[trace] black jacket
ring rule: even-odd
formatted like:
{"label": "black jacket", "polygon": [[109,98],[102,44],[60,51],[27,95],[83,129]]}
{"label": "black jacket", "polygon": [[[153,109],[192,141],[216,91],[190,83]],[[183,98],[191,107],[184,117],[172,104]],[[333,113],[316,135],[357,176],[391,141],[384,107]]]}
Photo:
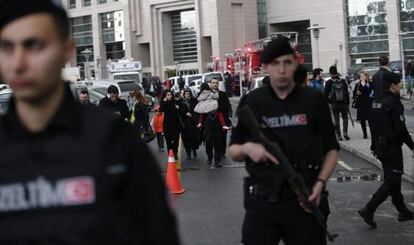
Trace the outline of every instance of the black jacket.
{"label": "black jacket", "polygon": [[388,71],[388,69],[381,67],[380,67],[378,71],[373,75],[372,79],[374,91],[374,100],[378,103],[380,103],[382,99],[383,95],[383,89],[384,85],[383,74],[384,72]]}
{"label": "black jacket", "polygon": [[122,118],[124,119],[128,119],[130,115],[128,107],[126,100],[118,98],[119,99],[115,102],[113,102],[110,98],[106,97],[105,97],[101,99],[99,103],[99,107],[108,112],[114,114],[118,112],[120,113]]}
{"label": "black jacket", "polygon": [[12,244],[27,245],[32,244],[53,245],[57,244],[76,245],[105,244],[152,245],[179,244],[175,220],[167,203],[165,188],[156,162],[145,144],[139,140],[131,126],[125,122],[116,119],[111,115],[90,107],[85,108],[76,103],[68,87],[66,87],[65,100],[45,130],[40,133],[30,133],[24,128],[17,115],[13,101],[11,102],[8,114],[0,118],[0,244]]}
{"label": "black jacket", "polygon": [[[165,136],[168,138],[171,136],[173,137],[179,135],[182,130],[183,127],[182,122],[180,117],[181,110],[180,112],[180,101],[170,100],[172,101],[166,101],[162,100],[160,104],[160,111],[164,113],[164,117],[163,128]],[[177,105],[179,108],[176,108]]]}
{"label": "black jacket", "polygon": [[231,105],[227,95],[226,92],[220,91],[219,92],[218,108],[217,111],[223,113],[224,118],[225,120],[225,124],[228,126],[232,125],[231,124],[229,118],[231,118],[233,113]]}
{"label": "black jacket", "polygon": [[[324,92],[325,97],[327,100],[329,104],[331,104],[333,109],[345,109],[349,106],[350,102],[350,98],[348,89],[348,85],[345,80],[341,78],[338,76],[332,76],[332,78],[326,82]],[[334,100],[332,90],[333,92],[333,87],[335,82],[337,82],[342,83],[343,89],[344,87],[343,93],[344,99],[342,102],[338,102]]]}
{"label": "black jacket", "polygon": [[[353,94],[353,98],[356,102],[357,114],[357,120],[369,120],[372,104],[372,100],[370,97],[370,95],[373,89],[373,85],[372,82],[367,82],[363,87],[360,81],[358,81],[355,86],[354,89]],[[362,94],[358,95],[356,94],[358,90]]]}
{"label": "black jacket", "polygon": [[382,104],[380,109],[373,109],[373,132],[374,138],[376,138],[384,136],[388,138],[388,143],[400,146],[405,143],[410,149],[414,149],[414,143],[406,127],[404,113],[404,107],[400,100],[400,96],[392,94],[392,93],[388,91],[383,93]]}

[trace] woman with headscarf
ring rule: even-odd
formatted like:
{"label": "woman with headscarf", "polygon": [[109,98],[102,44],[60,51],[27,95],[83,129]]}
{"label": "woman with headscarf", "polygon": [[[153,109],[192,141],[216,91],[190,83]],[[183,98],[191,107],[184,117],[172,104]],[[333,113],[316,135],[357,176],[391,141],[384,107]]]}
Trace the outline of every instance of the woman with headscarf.
{"label": "woman with headscarf", "polygon": [[173,94],[171,90],[164,90],[161,100],[160,105],[160,111],[164,113],[164,117],[163,128],[167,146],[168,150],[173,150],[175,158],[178,159],[178,153],[179,137],[181,132],[183,128],[182,122],[180,116],[180,107],[178,103],[174,98]]}
{"label": "woman with headscarf", "polygon": [[197,156],[197,151],[199,143],[200,130],[197,127],[198,114],[197,116],[194,112],[194,109],[197,104],[197,100],[192,96],[191,90],[187,89],[183,93],[183,97],[181,101],[181,108],[180,106],[184,127],[182,137],[188,160],[192,159],[191,158],[191,154],[192,152],[195,159]]}

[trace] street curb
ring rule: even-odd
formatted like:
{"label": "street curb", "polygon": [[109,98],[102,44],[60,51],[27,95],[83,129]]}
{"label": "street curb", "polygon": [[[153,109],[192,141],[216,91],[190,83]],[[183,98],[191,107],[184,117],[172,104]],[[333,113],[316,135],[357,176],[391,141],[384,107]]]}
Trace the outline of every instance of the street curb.
{"label": "street curb", "polygon": [[[366,154],[340,142],[339,141],[341,148],[348,152],[370,163],[376,167],[380,169],[382,169],[382,167],[380,161],[370,154]],[[405,172],[402,176],[403,179],[413,184],[414,184],[414,177],[406,174]]]}

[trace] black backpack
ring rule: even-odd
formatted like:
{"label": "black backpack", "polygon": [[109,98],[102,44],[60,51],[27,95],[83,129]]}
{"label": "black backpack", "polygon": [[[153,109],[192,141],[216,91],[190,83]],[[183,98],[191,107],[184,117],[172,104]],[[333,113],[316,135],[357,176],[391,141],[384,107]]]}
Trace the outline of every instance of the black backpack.
{"label": "black backpack", "polygon": [[343,79],[332,79],[332,87],[330,93],[330,100],[335,103],[338,103],[345,102],[345,97],[347,86],[342,80]]}

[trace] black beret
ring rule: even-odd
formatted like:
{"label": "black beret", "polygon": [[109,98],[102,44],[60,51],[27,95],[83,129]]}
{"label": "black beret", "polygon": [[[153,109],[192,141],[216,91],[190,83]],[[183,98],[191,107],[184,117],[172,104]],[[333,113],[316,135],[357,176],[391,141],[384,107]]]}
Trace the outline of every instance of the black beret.
{"label": "black beret", "polygon": [[49,13],[53,15],[53,16],[57,16],[61,18],[67,18],[66,12],[59,4],[57,0],[0,0],[0,30],[9,23],[15,20],[25,16],[37,13]]}
{"label": "black beret", "polygon": [[279,57],[284,55],[295,54],[295,52],[290,43],[288,38],[281,36],[283,37],[279,37],[272,41],[268,43],[261,55],[261,63],[266,64],[270,63],[271,62],[275,59]]}
{"label": "black beret", "polygon": [[110,85],[108,88],[108,92],[109,94],[114,93],[114,94],[119,93],[119,91],[117,87],[113,85]]}
{"label": "black beret", "polygon": [[389,71],[385,71],[383,74],[383,80],[387,85],[391,85],[391,83],[397,84],[400,83],[401,79],[400,75],[397,74],[393,72]]}

